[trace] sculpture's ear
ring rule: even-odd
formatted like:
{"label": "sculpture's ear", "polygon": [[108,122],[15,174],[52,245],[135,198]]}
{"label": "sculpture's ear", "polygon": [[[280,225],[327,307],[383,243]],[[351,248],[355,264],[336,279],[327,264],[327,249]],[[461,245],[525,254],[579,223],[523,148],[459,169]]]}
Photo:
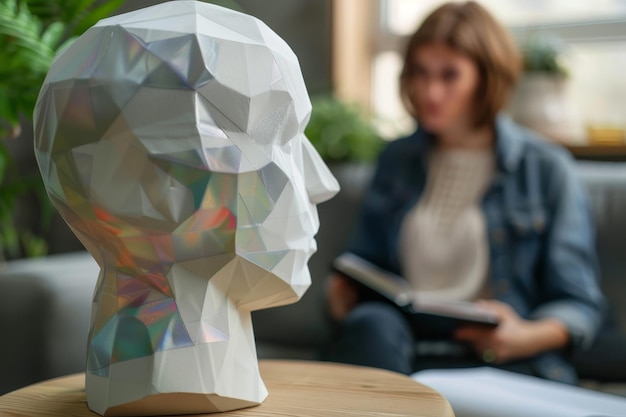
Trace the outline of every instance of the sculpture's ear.
{"label": "sculpture's ear", "polygon": [[303,168],[303,175],[305,180],[307,192],[311,203],[318,204],[328,200],[334,196],[340,189],[339,184],[316,150],[306,136],[302,135],[301,142],[302,146]]}

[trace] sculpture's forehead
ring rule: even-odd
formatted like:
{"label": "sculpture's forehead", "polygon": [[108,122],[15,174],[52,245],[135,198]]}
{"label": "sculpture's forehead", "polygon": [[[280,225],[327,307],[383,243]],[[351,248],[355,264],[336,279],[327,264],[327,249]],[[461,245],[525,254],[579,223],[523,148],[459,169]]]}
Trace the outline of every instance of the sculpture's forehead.
{"label": "sculpture's forehead", "polygon": [[[46,135],[55,137],[45,146],[54,156],[71,149],[75,159],[84,155],[99,155],[116,160],[125,160],[130,148],[137,149],[133,156],[147,162],[166,162],[190,168],[207,169],[215,172],[234,173],[255,171],[278,159],[281,166],[288,161],[294,162],[304,138],[297,125],[289,122],[289,111],[294,110],[289,106],[277,106],[273,108],[267,105],[251,106],[246,130],[239,127],[213,105],[193,91],[183,90],[156,89],[145,85],[119,89],[114,85],[91,88],[88,82],[70,82],[67,89],[59,85],[50,86],[48,106],[54,108],[50,113],[60,115],[56,132]],[[109,103],[104,112],[100,103]],[[121,105],[110,105],[111,101],[118,101]],[[78,119],[84,126],[76,127]],[[288,152],[292,157],[278,155]]]}
{"label": "sculpture's forehead", "polygon": [[142,138],[130,133],[113,139],[105,139],[74,147],[70,151],[70,159],[77,163],[84,160],[85,156],[89,156],[88,163],[93,167],[79,172],[89,172],[93,169],[109,170],[114,168],[114,164],[154,165],[168,172],[182,172],[203,171],[236,174],[261,171],[269,164],[276,165],[289,172],[301,163],[296,158],[300,154],[303,138],[298,136],[291,140],[288,156],[285,149],[278,147],[270,153],[263,152],[257,145],[242,134],[239,139],[203,137],[198,136],[173,139],[166,137]]}

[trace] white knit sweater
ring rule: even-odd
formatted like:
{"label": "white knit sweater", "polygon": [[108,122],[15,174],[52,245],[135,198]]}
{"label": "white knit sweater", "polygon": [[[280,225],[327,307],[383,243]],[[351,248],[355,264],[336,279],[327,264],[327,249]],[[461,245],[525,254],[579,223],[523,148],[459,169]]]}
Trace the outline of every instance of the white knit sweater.
{"label": "white knit sweater", "polygon": [[484,294],[488,268],[488,246],[485,220],[479,205],[483,195],[493,176],[495,164],[495,156],[492,149],[480,150],[437,150],[431,155],[426,187],[424,193],[416,205],[405,217],[400,236],[400,255],[405,276],[415,289],[418,297],[423,299],[462,300],[474,300]]}

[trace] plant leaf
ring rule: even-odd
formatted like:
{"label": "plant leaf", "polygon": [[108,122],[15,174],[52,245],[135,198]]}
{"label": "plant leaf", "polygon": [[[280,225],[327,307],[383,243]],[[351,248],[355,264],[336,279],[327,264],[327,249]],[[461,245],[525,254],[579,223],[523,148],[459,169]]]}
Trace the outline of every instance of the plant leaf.
{"label": "plant leaf", "polygon": [[[125,0],[109,0],[83,14],[74,27],[73,34],[76,35],[80,35],[102,19],[108,17],[121,7]],[[94,3],[92,0],[90,3]]]}
{"label": "plant leaf", "polygon": [[54,52],[58,48],[62,41],[65,30],[65,25],[60,22],[54,22],[45,30],[41,37],[42,42],[50,47]]}

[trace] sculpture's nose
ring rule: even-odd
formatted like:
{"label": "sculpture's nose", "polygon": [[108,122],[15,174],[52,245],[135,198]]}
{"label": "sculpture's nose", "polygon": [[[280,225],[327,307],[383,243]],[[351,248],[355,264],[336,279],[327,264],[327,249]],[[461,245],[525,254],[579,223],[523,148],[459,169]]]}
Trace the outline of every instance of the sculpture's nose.
{"label": "sculpture's nose", "polygon": [[301,143],[302,143],[303,165],[303,175],[305,179],[307,192],[311,203],[318,204],[328,200],[334,196],[340,189],[339,184],[326,165],[318,153],[307,138],[303,137]]}

